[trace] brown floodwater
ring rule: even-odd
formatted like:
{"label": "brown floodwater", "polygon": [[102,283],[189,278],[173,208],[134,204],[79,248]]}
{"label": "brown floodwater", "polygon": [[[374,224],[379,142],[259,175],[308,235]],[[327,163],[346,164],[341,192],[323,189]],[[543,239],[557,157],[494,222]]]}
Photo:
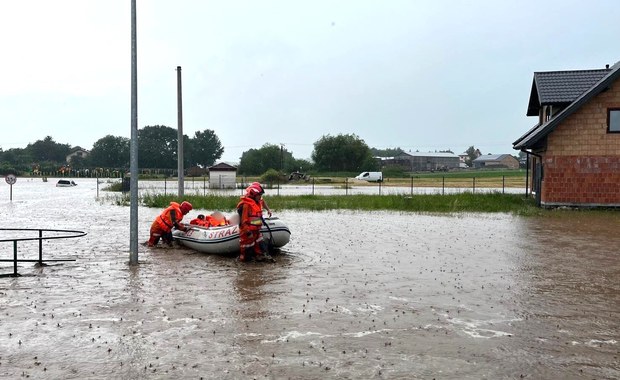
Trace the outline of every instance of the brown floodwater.
{"label": "brown floodwater", "polygon": [[[184,248],[150,248],[140,245],[139,266],[129,267],[129,207],[116,206],[103,191],[97,200],[95,181],[80,180],[75,188],[54,188],[54,182],[18,180],[10,202],[8,185],[0,185],[0,214],[4,228],[41,228],[82,230],[89,234],[82,238],[44,241],[44,258],[73,258],[77,260],[40,267],[21,262],[18,269],[21,277],[0,277],[0,378],[63,379],[237,379],[241,378],[294,379],[557,379],[620,379],[620,260],[620,212],[550,212],[542,217],[522,217],[505,214],[433,214],[337,211],[327,212],[275,212],[292,230],[291,242],[276,256],[277,263],[238,263],[232,258],[198,253]],[[139,241],[147,241],[150,223],[160,210],[139,207]],[[36,258],[37,243],[19,243],[19,257]],[[12,258],[13,243],[0,243],[0,258]],[[12,273],[12,264],[0,262],[0,273]],[[0,233],[0,241],[15,233]],[[193,210],[189,218],[206,210]]]}

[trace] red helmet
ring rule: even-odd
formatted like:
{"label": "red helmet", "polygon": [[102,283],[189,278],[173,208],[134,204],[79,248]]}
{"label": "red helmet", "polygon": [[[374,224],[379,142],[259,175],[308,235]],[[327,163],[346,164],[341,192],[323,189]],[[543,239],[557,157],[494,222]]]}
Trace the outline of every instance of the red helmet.
{"label": "red helmet", "polygon": [[253,197],[253,196],[260,195],[263,193],[262,187],[259,185],[252,184],[246,188],[245,195]]}
{"label": "red helmet", "polygon": [[254,186],[259,188],[261,193],[262,194],[266,193],[265,192],[262,186],[259,182],[254,182],[249,186]]}
{"label": "red helmet", "polygon": [[192,204],[186,201],[183,201],[180,206],[180,208],[183,214],[187,214],[189,211],[193,209],[193,208]]}

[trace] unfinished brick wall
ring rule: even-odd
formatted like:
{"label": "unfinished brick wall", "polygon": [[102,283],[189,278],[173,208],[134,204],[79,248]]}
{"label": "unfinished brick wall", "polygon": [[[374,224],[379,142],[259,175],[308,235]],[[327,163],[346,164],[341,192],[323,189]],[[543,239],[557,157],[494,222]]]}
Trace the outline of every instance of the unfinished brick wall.
{"label": "unfinished brick wall", "polygon": [[616,81],[610,89],[596,96],[578,110],[548,135],[546,151],[543,155],[544,174],[541,197],[542,204],[555,205],[607,205],[620,206],[620,133],[607,133],[607,108],[620,108],[620,81]]}

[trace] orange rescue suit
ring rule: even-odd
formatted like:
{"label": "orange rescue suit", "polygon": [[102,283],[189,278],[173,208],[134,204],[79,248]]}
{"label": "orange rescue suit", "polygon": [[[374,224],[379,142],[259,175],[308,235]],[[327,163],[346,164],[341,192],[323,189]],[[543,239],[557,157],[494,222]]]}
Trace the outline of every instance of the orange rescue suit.
{"label": "orange rescue suit", "polygon": [[252,253],[257,254],[262,254],[263,249],[262,244],[263,239],[260,231],[262,224],[262,206],[250,197],[243,196],[237,206],[240,217],[239,229],[240,241],[240,260],[244,260],[249,257]]}
{"label": "orange rescue suit", "polygon": [[[180,206],[177,202],[171,202],[169,207],[164,210],[153,222],[150,229],[150,237],[148,242],[148,246],[156,246],[161,238],[168,244],[172,244],[172,236],[171,231],[173,226],[182,227],[179,223],[182,220],[183,216]],[[172,215],[174,211],[174,218]]]}
{"label": "orange rescue suit", "polygon": [[[171,202],[169,207],[167,208],[156,218],[156,222],[159,224],[160,228],[166,232],[170,232],[175,225],[182,220],[183,216],[180,206],[177,202]],[[174,218],[173,220],[172,211],[174,211]]]}

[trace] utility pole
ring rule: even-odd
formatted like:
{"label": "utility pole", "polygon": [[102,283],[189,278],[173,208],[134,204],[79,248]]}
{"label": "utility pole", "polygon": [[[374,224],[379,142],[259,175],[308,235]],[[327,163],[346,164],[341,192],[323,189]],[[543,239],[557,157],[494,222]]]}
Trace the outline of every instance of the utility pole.
{"label": "utility pole", "polygon": [[184,167],[183,163],[184,159],[183,148],[183,128],[182,105],[182,96],[181,73],[181,66],[177,66],[177,97],[178,119],[178,196],[181,197],[184,195]]}
{"label": "utility pole", "polygon": [[138,145],[137,132],[138,128],[137,113],[137,50],[136,5],[136,0],[132,0],[131,3],[131,129],[130,152],[130,265],[138,265]]}
{"label": "utility pole", "polygon": [[280,183],[283,172],[283,149],[284,145],[282,142],[280,145],[280,166],[278,178],[278,192],[277,194],[279,197],[280,193]]}

